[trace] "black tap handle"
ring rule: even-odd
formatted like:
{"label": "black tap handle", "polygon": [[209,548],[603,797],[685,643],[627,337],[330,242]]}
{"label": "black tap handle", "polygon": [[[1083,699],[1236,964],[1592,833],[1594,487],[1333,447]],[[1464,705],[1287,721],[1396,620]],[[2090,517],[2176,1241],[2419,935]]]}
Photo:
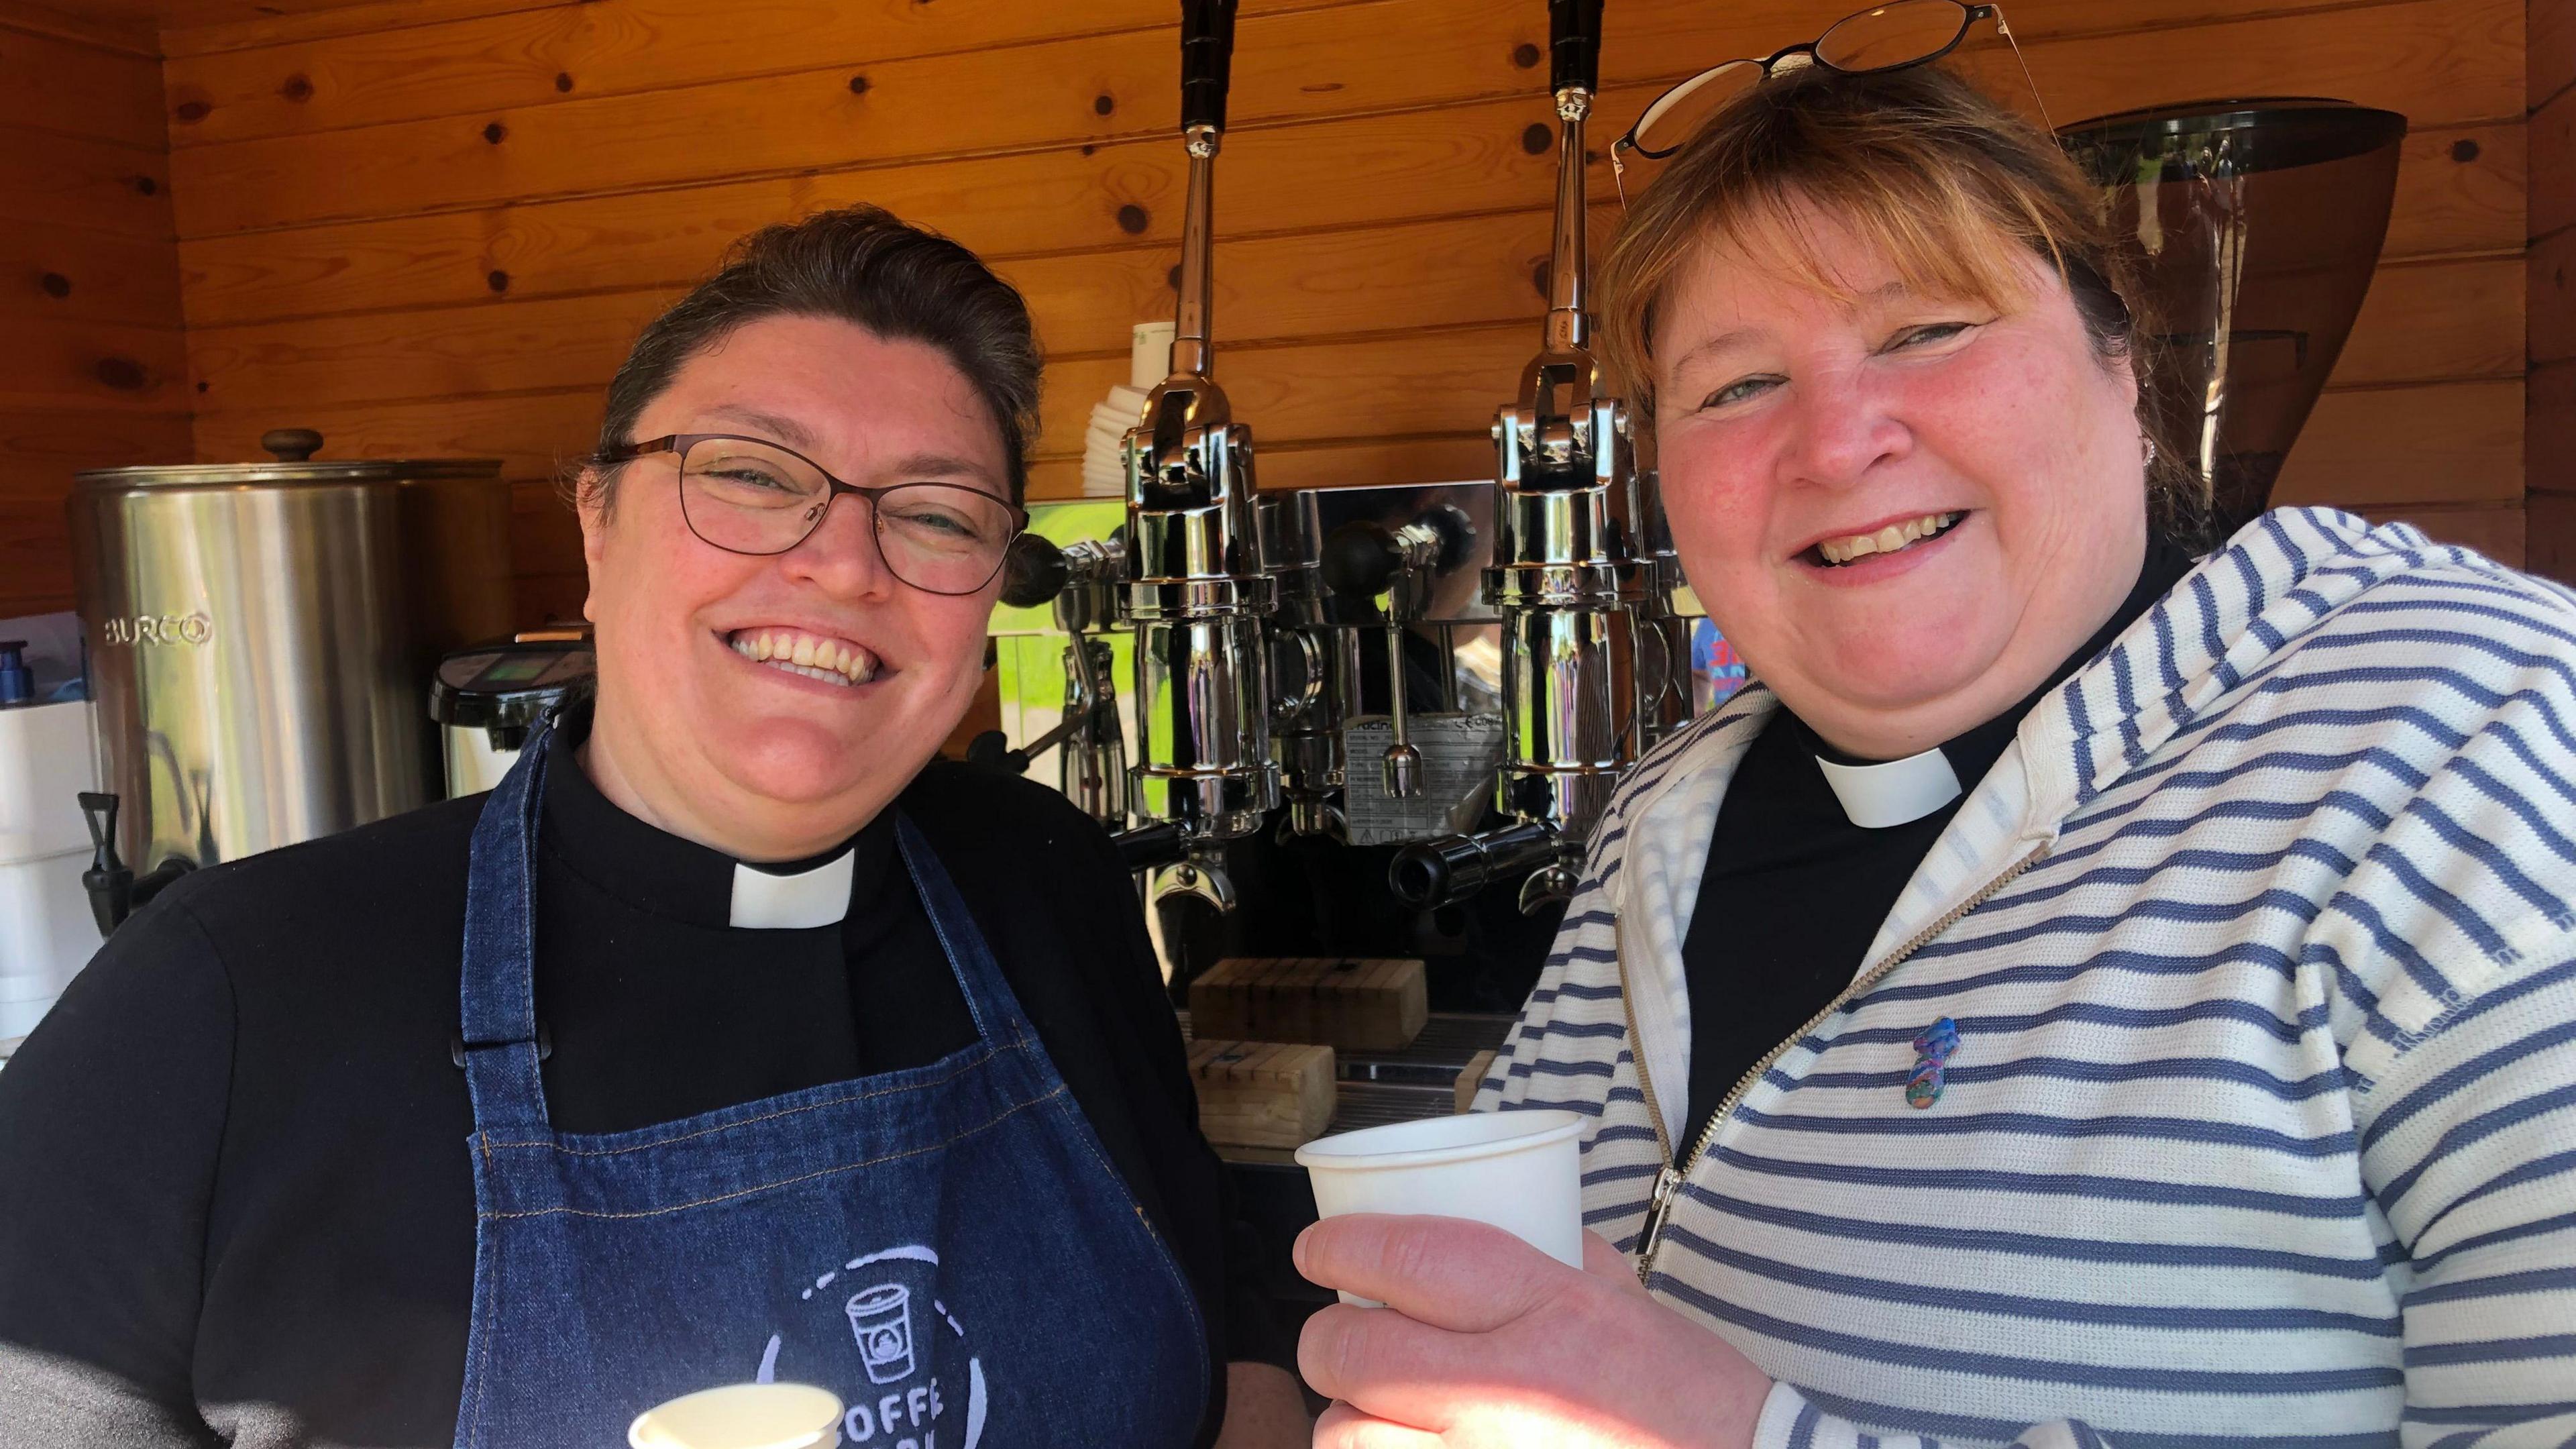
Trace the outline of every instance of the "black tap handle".
{"label": "black tap handle", "polygon": [[1024,532],[1014,539],[1007,550],[1003,566],[1000,602],[1011,607],[1034,607],[1052,602],[1067,584],[1070,574],[1062,552],[1053,542],[1037,534]]}
{"label": "black tap handle", "polygon": [[1390,862],[1388,878],[1389,891],[1410,908],[1428,910],[1459,902],[1498,882],[1517,879],[1546,864],[1558,851],[1558,835],[1548,826],[1524,822],[1478,835],[1446,836],[1407,845]]}
{"label": "black tap handle", "polygon": [[92,865],[81,877],[103,939],[131,913],[134,873],[121,861],[114,842],[121,799],[115,793],[79,792],[77,799],[95,845]]}
{"label": "black tap handle", "polygon": [[1332,593],[1370,599],[1386,589],[1403,564],[1403,554],[1391,531],[1376,522],[1357,520],[1336,528],[1325,540],[1320,561],[1321,576]]}
{"label": "black tap handle", "polygon": [[1598,54],[1602,28],[1603,0],[1549,0],[1551,27],[1551,94],[1571,88],[1595,94],[1598,90]]}
{"label": "black tap handle", "polygon": [[1222,131],[1225,125],[1237,0],[1182,0],[1182,94],[1181,119],[1184,130],[1203,125]]}

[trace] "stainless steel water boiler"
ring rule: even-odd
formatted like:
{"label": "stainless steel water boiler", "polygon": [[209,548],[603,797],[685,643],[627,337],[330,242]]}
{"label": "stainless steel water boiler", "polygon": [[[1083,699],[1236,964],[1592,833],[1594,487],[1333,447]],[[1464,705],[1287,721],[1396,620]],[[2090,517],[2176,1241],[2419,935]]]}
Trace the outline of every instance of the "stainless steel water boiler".
{"label": "stainless steel water boiler", "polygon": [[87,798],[100,855],[93,890],[104,930],[171,873],[317,837],[420,806],[443,793],[425,694],[440,655],[458,644],[506,632],[510,624],[509,502],[497,459],[313,460],[321,435],[289,428],[262,437],[274,462],[122,468],[81,472],[69,503],[77,589],[100,735],[105,794]]}

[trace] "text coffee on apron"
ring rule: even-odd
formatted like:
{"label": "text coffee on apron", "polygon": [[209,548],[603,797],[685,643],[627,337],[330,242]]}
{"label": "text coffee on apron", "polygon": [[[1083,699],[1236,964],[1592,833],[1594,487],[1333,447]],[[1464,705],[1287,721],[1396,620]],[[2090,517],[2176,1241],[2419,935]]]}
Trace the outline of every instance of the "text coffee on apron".
{"label": "text coffee on apron", "polygon": [[543,1097],[533,996],[532,869],[547,750],[541,735],[489,798],[473,835],[461,998],[478,1220],[470,1336],[456,1439],[459,1449],[616,1446],[636,1413],[679,1394],[744,1380],[812,1383],[841,1396],[843,1443],[892,1449],[1187,1444],[1200,1422],[1209,1372],[1201,1318],[1187,1282],[1072,1100],[942,867],[909,820],[897,820],[901,852],[974,1019],[977,1043],[934,1064],[783,1095],[641,1130],[588,1136],[553,1133]]}

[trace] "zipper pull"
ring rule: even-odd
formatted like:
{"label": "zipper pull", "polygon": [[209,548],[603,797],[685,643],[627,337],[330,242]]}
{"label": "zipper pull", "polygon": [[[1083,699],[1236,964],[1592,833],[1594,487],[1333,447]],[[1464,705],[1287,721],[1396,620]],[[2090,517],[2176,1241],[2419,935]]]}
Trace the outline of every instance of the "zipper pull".
{"label": "zipper pull", "polygon": [[1643,1223],[1637,1251],[1639,1276],[1642,1283],[1648,1277],[1657,1246],[1678,1189],[1683,1179],[1683,1174],[1668,1162],[1660,1168]]}

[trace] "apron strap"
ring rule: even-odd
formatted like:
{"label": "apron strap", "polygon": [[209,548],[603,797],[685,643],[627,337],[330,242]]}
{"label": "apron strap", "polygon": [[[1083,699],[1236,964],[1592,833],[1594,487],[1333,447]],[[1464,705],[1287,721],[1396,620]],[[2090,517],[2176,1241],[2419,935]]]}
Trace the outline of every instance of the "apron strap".
{"label": "apron strap", "polygon": [[518,759],[485,802],[471,839],[461,975],[461,1033],[455,1045],[468,1081],[474,1121],[478,1132],[506,1123],[545,1128],[547,1117],[539,1065],[541,1057],[533,991],[533,902],[535,847],[554,721],[550,718],[531,731]]}
{"label": "apron strap", "polygon": [[1034,1030],[1028,1022],[953,880],[911,818],[898,805],[895,809],[898,848],[951,967],[980,1038],[990,1047],[1034,1040]]}

